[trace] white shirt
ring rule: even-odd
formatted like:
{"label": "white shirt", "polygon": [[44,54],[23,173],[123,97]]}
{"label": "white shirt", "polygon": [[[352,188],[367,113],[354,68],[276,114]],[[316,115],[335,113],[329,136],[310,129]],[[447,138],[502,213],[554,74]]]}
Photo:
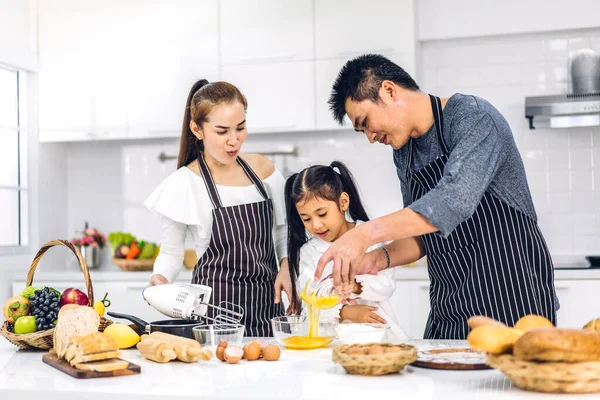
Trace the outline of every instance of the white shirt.
{"label": "white shirt", "polygon": [[[353,295],[352,298],[356,298],[356,303],[364,305],[376,306],[379,308],[374,312],[385,319],[395,337],[400,340],[405,340],[409,338],[403,329],[397,323],[398,320],[390,303],[389,299],[393,294],[396,288],[395,282],[393,278],[394,273],[393,269],[387,269],[382,271],[375,275],[365,274],[355,276],[356,282],[360,283],[362,287],[362,293],[357,296]],[[317,265],[320,258],[328,249],[332,242],[323,241],[320,237],[313,236],[300,249],[299,275],[297,284],[298,292],[301,292],[308,280],[313,280]],[[336,306],[327,310],[321,310],[320,314],[322,318],[338,318],[340,311],[343,306],[341,303]],[[332,273],[333,262],[331,262],[325,267],[322,277],[326,277]],[[370,246],[367,250],[368,252],[384,245],[385,243]],[[364,222],[356,220],[356,227]]]}
{"label": "white shirt", "polygon": [[[183,267],[186,234],[191,236],[198,257],[202,256],[208,247],[210,242],[212,225],[212,212],[213,208],[203,178],[188,168],[181,167],[165,179],[151,194],[143,204],[161,217],[161,235],[160,252],[155,262],[153,273],[163,275],[169,282],[173,282]],[[273,215],[274,219],[273,236],[277,260],[287,257],[287,240],[284,192],[285,181],[282,174],[277,170],[263,181],[266,191],[273,204]],[[224,207],[263,201],[264,199],[254,184],[247,186],[225,186],[216,184],[217,190]]]}

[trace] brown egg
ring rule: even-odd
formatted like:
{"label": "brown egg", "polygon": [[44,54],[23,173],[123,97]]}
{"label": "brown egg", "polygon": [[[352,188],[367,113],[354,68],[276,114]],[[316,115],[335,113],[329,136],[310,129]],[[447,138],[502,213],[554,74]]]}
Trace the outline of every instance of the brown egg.
{"label": "brown egg", "polygon": [[402,348],[398,346],[393,346],[388,348],[384,351],[387,353],[394,353],[402,351]]}
{"label": "brown egg", "polygon": [[226,348],[228,345],[227,341],[223,340],[218,344],[219,345],[216,347],[221,347]]}
{"label": "brown egg", "polygon": [[217,348],[215,352],[217,358],[222,361],[225,361],[225,357],[224,354],[226,347],[220,347],[222,346],[217,347]]}
{"label": "brown egg", "polygon": [[255,342],[251,342],[247,344],[246,344],[243,349],[244,353],[244,358],[250,361],[253,361],[259,359],[261,355],[261,346],[259,343]]}
{"label": "brown egg", "polygon": [[231,364],[235,364],[239,362],[243,356],[244,355],[244,351],[240,347],[236,346],[228,346],[228,347],[224,349],[224,356],[226,361]]}
{"label": "brown egg", "polygon": [[368,353],[370,355],[382,354],[386,351],[385,350],[382,346],[378,345],[374,345],[369,348]]}
{"label": "brown egg", "polygon": [[275,361],[279,359],[281,352],[280,348],[278,346],[271,344],[272,345],[267,345],[262,351],[262,353],[264,360],[269,361]]}
{"label": "brown egg", "polygon": [[365,349],[360,347],[352,347],[354,348],[350,348],[347,352],[347,354],[364,355],[365,353]]}

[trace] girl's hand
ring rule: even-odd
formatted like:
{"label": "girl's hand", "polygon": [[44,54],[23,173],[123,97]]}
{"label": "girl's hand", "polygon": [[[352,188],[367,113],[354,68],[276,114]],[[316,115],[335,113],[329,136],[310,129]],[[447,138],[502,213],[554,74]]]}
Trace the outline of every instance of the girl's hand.
{"label": "girl's hand", "polygon": [[158,274],[153,274],[151,277],[150,281],[149,286],[152,286],[164,284],[169,284],[168,280],[162,275]]}
{"label": "girl's hand", "polygon": [[342,320],[349,320],[356,323],[380,323],[384,324],[387,323],[386,320],[381,317],[374,312],[379,308],[365,305],[345,305],[340,312],[340,316]]}
{"label": "girl's hand", "polygon": [[282,291],[286,293],[288,297],[289,303],[290,303],[286,311],[286,315],[290,315],[297,310],[294,309],[299,302],[293,301],[292,297],[292,293],[291,280],[287,258],[284,258],[280,264],[280,269],[277,275],[274,286],[275,290],[275,298],[274,300],[275,304],[279,304],[282,300],[281,295]]}

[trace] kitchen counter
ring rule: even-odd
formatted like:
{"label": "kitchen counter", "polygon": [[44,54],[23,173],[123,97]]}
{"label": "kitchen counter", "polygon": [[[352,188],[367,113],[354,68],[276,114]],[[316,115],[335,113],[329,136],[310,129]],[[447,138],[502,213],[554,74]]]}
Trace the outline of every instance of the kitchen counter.
{"label": "kitchen counter", "polygon": [[[149,281],[152,271],[141,271],[137,272],[127,271],[123,271],[115,266],[109,266],[90,270],[91,281]],[[562,280],[595,279],[600,279],[600,268],[572,268],[577,265],[557,264],[555,270],[555,279]],[[79,281],[83,278],[81,271],[72,269],[67,271],[40,271],[36,272],[34,280],[49,281]],[[414,267],[399,267],[395,268],[395,280],[427,280],[429,279],[426,267],[422,266],[416,266]],[[177,282],[190,282],[192,277],[192,270],[182,269],[177,278]],[[25,280],[27,273],[20,272],[13,274],[13,280]]]}
{"label": "kitchen counter", "polygon": [[[153,398],[170,399],[194,398],[199,399],[321,399],[325,400],[338,399],[444,399],[536,399],[547,398],[545,394],[523,391],[515,387],[497,370],[473,371],[443,371],[409,367],[400,373],[378,377],[350,376],[338,365],[331,362],[331,348],[309,351],[282,351],[281,359],[276,362],[257,361],[251,362],[243,361],[235,365],[223,363],[214,358],[210,361],[187,364],[176,362],[160,364],[144,360],[136,349],[123,351],[123,358],[141,366],[141,374],[132,376],[77,380],[43,363],[41,359],[43,353],[19,351],[3,338],[0,338],[0,399],[44,398],[75,398],[96,399],[123,398],[128,400]],[[598,394],[585,395],[561,395],[560,399],[576,399],[598,398]],[[412,341],[418,346],[426,341]]]}

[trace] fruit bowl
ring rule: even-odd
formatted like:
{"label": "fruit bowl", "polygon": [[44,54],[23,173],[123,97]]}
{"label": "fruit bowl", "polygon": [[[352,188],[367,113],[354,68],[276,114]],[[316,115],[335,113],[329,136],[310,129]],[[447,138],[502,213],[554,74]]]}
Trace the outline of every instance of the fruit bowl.
{"label": "fruit bowl", "polygon": [[336,335],[335,329],[338,324],[337,319],[319,320],[318,331],[318,336],[314,337],[308,337],[310,327],[308,317],[303,315],[297,315],[295,316],[282,316],[271,319],[271,322],[275,339],[278,343],[290,349],[301,350],[316,349],[326,346],[333,341]]}

